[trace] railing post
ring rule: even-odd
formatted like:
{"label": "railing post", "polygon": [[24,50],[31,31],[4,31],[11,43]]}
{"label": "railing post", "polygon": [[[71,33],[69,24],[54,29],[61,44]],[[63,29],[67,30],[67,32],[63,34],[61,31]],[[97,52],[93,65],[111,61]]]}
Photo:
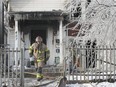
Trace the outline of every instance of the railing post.
{"label": "railing post", "polygon": [[21,56],[20,61],[21,65],[20,70],[20,87],[24,87],[24,50],[25,49],[21,48]]}

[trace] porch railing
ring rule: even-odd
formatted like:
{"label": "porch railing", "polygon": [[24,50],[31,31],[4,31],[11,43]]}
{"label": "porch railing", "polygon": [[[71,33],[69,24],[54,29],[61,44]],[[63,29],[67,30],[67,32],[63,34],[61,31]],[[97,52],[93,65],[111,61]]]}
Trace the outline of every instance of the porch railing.
{"label": "porch railing", "polygon": [[74,46],[67,48],[69,53],[68,54],[65,60],[65,64],[66,68],[65,72],[68,79],[70,81],[88,82],[95,81],[115,81],[116,77],[116,48],[113,44],[113,46],[93,46],[87,45],[85,46]]}

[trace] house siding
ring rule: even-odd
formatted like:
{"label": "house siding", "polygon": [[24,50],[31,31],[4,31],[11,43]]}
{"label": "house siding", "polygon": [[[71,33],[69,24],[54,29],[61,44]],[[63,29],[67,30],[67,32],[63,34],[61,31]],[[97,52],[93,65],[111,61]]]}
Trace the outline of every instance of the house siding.
{"label": "house siding", "polygon": [[19,12],[22,11],[28,11],[26,12],[31,11],[47,11],[60,10],[64,10],[64,5],[63,7],[64,3],[65,0],[11,0],[9,4],[11,5],[9,5],[10,7],[10,11],[18,12],[19,10]]}
{"label": "house siding", "polygon": [[10,30],[9,35],[9,39],[8,43],[9,41],[8,45],[10,42],[10,47],[13,48],[15,47],[15,42],[14,44],[15,38],[15,30]]}

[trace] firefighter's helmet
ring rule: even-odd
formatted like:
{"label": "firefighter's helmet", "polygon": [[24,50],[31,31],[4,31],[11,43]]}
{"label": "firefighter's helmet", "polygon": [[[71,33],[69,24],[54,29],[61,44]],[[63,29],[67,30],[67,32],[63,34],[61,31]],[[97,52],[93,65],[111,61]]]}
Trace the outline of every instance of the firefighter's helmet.
{"label": "firefighter's helmet", "polygon": [[37,36],[35,40],[37,42],[42,42],[43,40],[41,36]]}

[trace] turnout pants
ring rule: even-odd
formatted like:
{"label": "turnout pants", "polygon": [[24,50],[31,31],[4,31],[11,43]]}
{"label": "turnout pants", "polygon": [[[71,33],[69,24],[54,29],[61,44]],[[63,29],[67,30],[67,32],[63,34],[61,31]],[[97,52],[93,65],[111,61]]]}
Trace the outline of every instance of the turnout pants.
{"label": "turnout pants", "polygon": [[42,60],[38,59],[35,64],[35,65],[37,68],[37,73],[36,77],[39,78],[43,78],[42,69],[42,68],[44,65],[44,60]]}

